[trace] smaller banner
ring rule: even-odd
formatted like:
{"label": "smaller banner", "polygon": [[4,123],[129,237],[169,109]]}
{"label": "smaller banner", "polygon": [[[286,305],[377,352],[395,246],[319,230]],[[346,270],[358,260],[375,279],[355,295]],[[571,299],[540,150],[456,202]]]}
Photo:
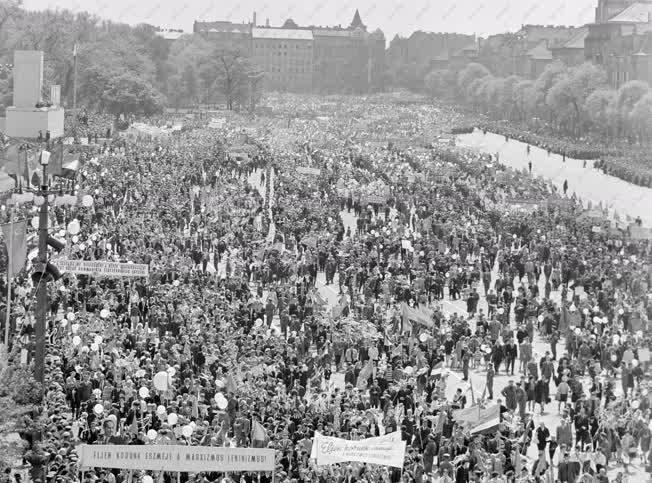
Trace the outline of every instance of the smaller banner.
{"label": "smaller banner", "polygon": [[56,259],[54,263],[61,273],[67,273],[102,276],[127,277],[149,277],[149,266],[145,264],[138,264],[98,261],[76,260]]}
{"label": "smaller banner", "polygon": [[300,166],[298,167],[297,168],[297,172],[301,174],[306,174],[315,175],[319,176],[321,174],[321,170],[317,168],[304,167]]}
{"label": "smaller banner", "polygon": [[311,458],[315,458],[318,466],[349,462],[357,462],[402,468],[404,464],[406,442],[401,440],[400,432],[394,432],[383,436],[355,441],[325,436],[320,433],[316,432],[313,441]]}
{"label": "smaller banner", "polygon": [[643,240],[652,239],[652,231],[648,228],[640,226],[634,224],[629,226],[629,231],[630,235],[633,240]]}
{"label": "smaller banner", "polygon": [[76,448],[81,468],[107,468],[137,470],[168,471],[197,473],[202,472],[262,472],[273,471],[275,467],[275,450],[269,449],[213,447],[170,445],[150,446],[114,445],[81,445]]}

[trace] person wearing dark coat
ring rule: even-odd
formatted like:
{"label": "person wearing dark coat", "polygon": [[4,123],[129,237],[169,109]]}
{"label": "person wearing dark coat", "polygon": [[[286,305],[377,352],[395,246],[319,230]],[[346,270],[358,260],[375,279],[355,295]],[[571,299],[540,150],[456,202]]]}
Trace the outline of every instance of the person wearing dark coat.
{"label": "person wearing dark coat", "polygon": [[505,406],[511,411],[516,411],[517,407],[516,388],[513,380],[509,380],[508,385],[501,391],[501,395],[505,398]]}

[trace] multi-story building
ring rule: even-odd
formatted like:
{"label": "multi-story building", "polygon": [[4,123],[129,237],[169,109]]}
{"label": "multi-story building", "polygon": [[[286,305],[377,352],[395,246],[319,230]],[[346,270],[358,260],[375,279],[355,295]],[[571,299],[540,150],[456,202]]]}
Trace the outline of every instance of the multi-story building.
{"label": "multi-story building", "polygon": [[[648,1],[631,2],[608,0],[600,0],[596,15],[596,23],[588,24],[588,33],[585,39],[585,59],[604,67],[607,73],[609,83],[616,88],[631,80],[643,80],[651,82],[650,70],[652,69],[650,55],[647,47],[649,34],[652,30],[652,0]],[[629,4],[621,11],[617,12],[617,8],[621,8],[624,4]],[[605,16],[614,14],[605,20]]]}
{"label": "multi-story building", "polygon": [[211,41],[220,49],[237,51],[244,55],[251,55],[252,23],[235,23],[228,21],[203,22],[195,21],[193,27],[193,33],[201,36]]}
{"label": "multi-story building", "polygon": [[579,29],[575,35],[568,41],[560,45],[554,46],[550,49],[552,54],[553,60],[559,60],[568,66],[574,66],[579,65],[585,62],[585,40],[588,35],[589,28],[586,26]]}
{"label": "multi-story building", "polygon": [[385,71],[385,38],[380,29],[368,34],[357,10],[349,27],[300,27],[289,18],[282,27],[257,26],[255,14],[252,22],[239,24],[230,22],[195,22],[193,32],[219,43],[222,48],[239,50],[250,56],[254,62],[266,75],[268,88],[288,91],[340,92],[364,92],[383,88],[383,78]]}
{"label": "multi-story building", "polygon": [[348,28],[336,27],[311,27],[314,38],[314,83],[315,91],[324,93],[335,92],[365,92],[371,89],[381,89],[385,67],[385,39],[383,34],[379,29],[372,33],[368,33],[365,26],[362,22],[358,11],[356,10],[353,20]]}
{"label": "multi-story building", "polygon": [[265,72],[266,88],[273,90],[295,92],[311,92],[313,80],[313,36],[311,30],[286,28],[267,28],[253,27],[252,32],[252,61],[260,69]]}

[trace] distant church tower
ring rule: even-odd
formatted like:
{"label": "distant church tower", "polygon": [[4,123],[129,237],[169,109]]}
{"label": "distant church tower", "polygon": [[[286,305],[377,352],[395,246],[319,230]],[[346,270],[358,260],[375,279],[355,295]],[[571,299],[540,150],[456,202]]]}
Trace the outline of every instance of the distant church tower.
{"label": "distant church tower", "polygon": [[359,28],[364,31],[366,31],[366,26],[362,23],[360,15],[358,9],[356,9],[353,19],[349,28],[353,30],[357,28]]}

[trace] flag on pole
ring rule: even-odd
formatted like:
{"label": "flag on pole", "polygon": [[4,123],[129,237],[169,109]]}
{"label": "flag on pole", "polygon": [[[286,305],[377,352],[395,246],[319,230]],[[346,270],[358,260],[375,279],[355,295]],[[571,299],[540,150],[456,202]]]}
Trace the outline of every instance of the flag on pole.
{"label": "flag on pole", "polygon": [[226,391],[235,394],[237,387],[235,380],[232,374],[229,374],[226,379],[225,386]]}
{"label": "flag on pole", "polygon": [[373,374],[373,361],[369,360],[365,366],[363,367],[358,376],[357,383],[357,387],[360,389],[366,389],[368,380]]}
{"label": "flag on pole", "polygon": [[64,153],[64,148],[62,143],[59,142],[53,147],[48,168],[48,173],[52,176],[61,176],[62,174]]}
{"label": "flag on pole", "polygon": [[8,249],[8,268],[10,274],[16,274],[20,272],[25,265],[26,261],[27,246],[26,229],[27,225],[25,220],[17,222],[2,225],[2,230],[4,237],[4,241]]}
{"label": "flag on pole", "polygon": [[251,433],[252,447],[257,448],[262,448],[266,447],[269,441],[269,437],[267,431],[261,423],[255,420],[252,420],[252,428]]}

